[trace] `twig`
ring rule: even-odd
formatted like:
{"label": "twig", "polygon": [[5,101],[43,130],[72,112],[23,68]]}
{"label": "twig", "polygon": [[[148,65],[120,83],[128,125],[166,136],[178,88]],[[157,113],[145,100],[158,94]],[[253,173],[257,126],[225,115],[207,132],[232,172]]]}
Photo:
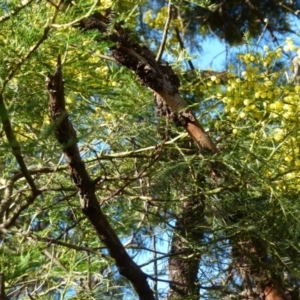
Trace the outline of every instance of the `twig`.
{"label": "twig", "polygon": [[[186,48],[184,44],[184,30],[183,33],[183,38],[182,38],[178,27],[176,26],[175,25],[175,30],[176,36],[180,46],[181,50],[186,50]],[[176,11],[177,11],[178,18],[180,21],[182,29],[183,28],[184,28],[182,19],[180,13],[179,9],[177,7]],[[193,64],[191,60],[189,59],[187,60],[188,64],[191,70],[193,70],[195,69]]]}
{"label": "twig", "polygon": [[[2,89],[0,90],[0,94],[2,95],[4,91],[6,86],[8,83],[13,77],[25,61],[35,52],[44,41],[48,38],[48,34],[51,28],[49,25],[46,25],[44,29],[44,33],[34,46],[32,46],[26,54],[22,57],[19,60],[11,69],[8,75],[3,82]],[[58,9],[56,9],[54,13],[50,22],[50,24],[54,22],[58,14]]]}
{"label": "twig", "polygon": [[[58,170],[63,170],[67,169],[67,165],[62,165],[58,167],[56,166],[55,168],[51,167],[44,167],[30,168],[30,165],[29,168],[31,169],[28,169],[29,174],[34,175],[39,174],[43,174],[52,173]],[[15,182],[16,181],[20,179],[25,176],[20,172],[16,173],[11,177],[11,180]]]}
{"label": "twig", "polygon": [[128,243],[124,244],[124,247],[127,249],[144,250],[144,251],[153,252],[151,253],[156,252],[154,253],[162,255],[166,256],[166,255],[168,256],[169,254],[155,250],[142,246],[137,245],[133,244],[131,244],[127,242]]}
{"label": "twig", "polygon": [[160,61],[165,47],[167,36],[170,24],[172,17],[172,10],[173,4],[172,6],[171,0],[169,0],[168,9],[168,14],[164,29],[162,40],[156,57],[156,61]]}
{"label": "twig", "polygon": [[50,259],[59,267],[64,271],[67,273],[69,271],[58,259],[54,257],[54,255],[50,253],[46,250],[43,250],[43,253]]}
{"label": "twig", "polygon": [[157,257],[154,259],[148,260],[148,261],[144,263],[139,265],[140,268],[142,268],[153,263],[158,261],[161,260],[174,256],[176,256],[183,253],[185,252],[183,250],[182,253],[181,252],[179,253],[173,254],[171,253],[167,254]]}
{"label": "twig", "polygon": [[[18,206],[17,207],[12,215],[5,223],[1,225],[1,228],[5,228],[13,223],[22,211],[24,209],[28,207],[40,193],[37,188],[32,177],[31,177],[21,153],[21,148],[12,129],[11,123],[9,119],[9,115],[5,105],[4,99],[2,95],[8,82],[10,81],[22,65],[35,51],[43,42],[43,41],[47,39],[50,28],[49,26],[46,26],[43,34],[36,44],[30,48],[28,52],[11,68],[8,74],[3,83],[2,88],[0,91],[0,116],[5,134],[8,141],[12,150],[12,153],[15,157],[20,167],[21,171],[29,185],[33,193],[28,197],[26,201]],[[58,13],[58,9],[54,13],[50,23],[55,21]],[[26,2],[27,4],[30,2]]]}
{"label": "twig", "polygon": [[34,1],[32,0],[28,0],[28,1],[24,3],[19,6],[18,6],[8,14],[1,17],[0,19],[0,23],[8,20],[15,15],[20,11],[23,9],[32,2]]}
{"label": "twig", "polygon": [[99,2],[98,0],[94,0],[94,2],[92,6],[88,12],[83,16],[71,22],[64,24],[51,24],[50,27],[55,28],[66,28],[78,23],[84,19],[90,16],[93,11],[98,3]]}
{"label": "twig", "polygon": [[[175,30],[177,39],[179,43],[181,50],[185,50],[186,49],[183,41],[180,35],[179,29],[176,26]],[[190,59],[187,61],[189,65],[191,70],[194,70],[195,68],[191,60]]]}
{"label": "twig", "polygon": [[100,55],[95,55],[103,59],[108,60],[113,62],[117,62],[115,58],[109,56],[98,54]]}
{"label": "twig", "polygon": [[54,174],[58,169],[61,163],[64,158],[64,154],[62,154],[60,158],[58,163],[57,164],[50,177],[48,181],[45,185],[46,189],[47,188],[51,181],[54,175]]}
{"label": "twig", "polygon": [[15,209],[11,215],[5,222],[0,225],[0,232],[5,232],[7,228],[11,226],[15,221],[24,209],[28,208],[34,201],[36,197],[40,194],[40,191],[36,190],[37,191],[33,191],[31,195],[27,197],[28,198],[21,203],[17,205]]}
{"label": "twig", "polygon": [[30,300],[35,300],[35,299],[30,293],[27,287],[26,288],[26,293]]}
{"label": "twig", "polygon": [[10,179],[6,181],[6,183],[0,205],[0,221],[2,220],[5,213],[11,204],[13,200],[12,195],[14,184],[15,181],[12,179]]}
{"label": "twig", "polygon": [[[153,226],[150,226],[151,235],[152,239],[153,257],[154,262],[153,263],[154,274],[157,279],[158,276],[158,271],[157,256],[156,241],[156,237],[155,232]],[[153,289],[157,300],[159,299],[158,294],[158,288],[157,283],[155,280],[154,283]]]}
{"label": "twig", "polygon": [[12,150],[12,153],[16,159],[24,176],[26,179],[32,190],[36,192],[38,190],[37,189],[33,180],[27,168],[21,153],[21,148],[12,129],[12,127],[9,118],[8,112],[5,105],[4,100],[2,95],[0,93],[0,116],[5,134],[10,146]]}
{"label": "twig", "polygon": [[58,9],[59,8],[59,4],[54,3],[52,0],[46,0],[49,4],[50,2],[50,4]]}
{"label": "twig", "polygon": [[51,238],[43,237],[40,236],[28,231],[29,232],[21,231],[9,230],[5,230],[6,235],[7,234],[11,234],[17,236],[28,238],[28,237],[34,239],[35,241],[42,242],[48,244],[50,243],[79,251],[84,251],[89,252],[101,258],[105,258],[110,261],[113,261],[113,257],[112,259],[109,255],[104,254],[98,250],[103,248],[91,248],[83,246],[80,246],[63,241],[55,240]]}
{"label": "twig", "polygon": [[[154,277],[150,275],[147,275],[147,277],[154,281],[156,281],[168,283],[173,284],[179,286],[186,286],[188,285],[179,282],[167,280]],[[208,290],[219,290],[224,288],[221,286],[217,286],[217,285],[215,286],[200,286],[201,289]]]}
{"label": "twig", "polygon": [[278,3],[279,7],[280,6],[284,9],[288,11],[288,12],[293,14],[294,15],[299,18],[300,17],[299,14],[299,10],[294,11],[294,10],[290,8],[280,1]]}
{"label": "twig", "polygon": [[263,29],[261,34],[258,39],[257,44],[258,46],[260,42],[260,41],[262,38],[264,34],[268,28],[268,20],[266,20],[266,22],[264,23],[266,23]]}
{"label": "twig", "polygon": [[4,273],[0,273],[0,299],[8,299],[5,294],[5,280]]}
{"label": "twig", "polygon": [[[104,203],[110,199],[111,199],[122,192],[126,187],[136,180],[141,178],[142,175],[156,162],[159,157],[160,152],[158,152],[158,154],[156,154],[154,158],[150,161],[148,165],[143,168],[134,178],[130,180],[126,183],[120,188],[116,191],[114,192],[109,196],[101,200],[100,206],[104,204]],[[162,145],[159,150],[160,151],[161,151],[162,147]]]}
{"label": "twig", "polygon": [[73,224],[64,229],[62,233],[56,238],[51,240],[51,242],[49,242],[47,246],[48,246],[56,241],[60,240],[64,235],[68,233],[68,231],[76,227],[79,223],[85,219],[86,219],[84,215],[83,217],[80,218]]}

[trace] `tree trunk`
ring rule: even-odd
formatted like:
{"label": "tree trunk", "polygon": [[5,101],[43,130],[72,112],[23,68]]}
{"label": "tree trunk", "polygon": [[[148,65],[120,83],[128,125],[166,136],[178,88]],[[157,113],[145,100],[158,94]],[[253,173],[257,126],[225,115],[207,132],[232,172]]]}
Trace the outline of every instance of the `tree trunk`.
{"label": "tree trunk", "polygon": [[203,201],[197,199],[183,202],[181,206],[181,213],[177,217],[171,245],[169,264],[169,273],[170,287],[168,299],[182,299],[189,296],[189,299],[198,299],[199,295],[198,270],[201,257],[198,252],[194,250],[194,245],[199,244],[199,240],[203,239],[203,233],[199,225],[203,224],[204,219],[203,216],[204,206]]}
{"label": "tree trunk", "polygon": [[236,268],[240,274],[243,285],[243,295],[246,299],[279,300],[298,300],[299,296],[297,292],[287,289],[283,282],[283,280],[278,273],[274,273],[274,267],[268,255],[265,243],[258,238],[252,237],[240,239],[238,242],[232,240],[233,246],[234,244],[232,253]]}

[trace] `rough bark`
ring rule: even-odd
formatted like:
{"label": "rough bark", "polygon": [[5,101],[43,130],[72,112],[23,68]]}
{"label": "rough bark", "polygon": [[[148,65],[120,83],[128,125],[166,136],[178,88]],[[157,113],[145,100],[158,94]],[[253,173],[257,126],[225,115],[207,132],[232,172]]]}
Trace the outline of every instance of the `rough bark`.
{"label": "rough bark", "polygon": [[200,241],[203,237],[203,232],[199,229],[199,225],[203,222],[203,217],[204,205],[203,201],[196,199],[183,202],[181,209],[180,208],[181,214],[177,218],[175,228],[172,239],[169,263],[169,274],[170,286],[168,299],[194,299],[199,299],[199,293],[198,270],[201,257],[194,249],[194,245]]}
{"label": "rough bark", "polygon": [[180,84],[178,76],[173,71],[171,67],[166,62],[160,61],[156,61],[153,53],[146,47],[131,41],[129,33],[121,28],[117,26],[112,33],[107,33],[107,26],[109,19],[99,13],[95,13],[94,15],[80,22],[80,27],[86,30],[97,29],[101,32],[107,35],[108,38],[116,44],[111,47],[112,55],[116,61],[130,69],[135,73],[142,84],[153,90],[155,94],[162,98],[174,113],[179,113],[182,121],[182,125],[199,146],[203,150],[207,150],[211,152],[217,152],[217,148],[211,139],[206,133],[195,116],[179,93],[178,88]]}
{"label": "rough bark", "polygon": [[78,190],[82,210],[94,228],[99,238],[106,246],[111,256],[115,259],[116,265],[121,275],[125,276],[132,284],[140,299],[147,300],[154,300],[153,293],[147,282],[147,277],[136,264],[127,253],[125,249],[101,209],[95,194],[95,184],[91,179],[80,156],[80,153],[77,144],[77,140],[76,133],[68,117],[68,114],[65,108],[64,89],[64,84],[62,76],[62,68],[59,56],[55,74],[47,76],[47,87],[49,94],[49,107],[51,119],[55,129],[54,132],[56,138],[61,145],[69,166],[69,173]]}
{"label": "rough bark", "polygon": [[246,236],[231,240],[231,244],[233,245],[232,256],[235,266],[241,277],[243,285],[243,289],[242,296],[246,299],[253,300],[257,299],[266,300],[299,300],[299,295],[297,291],[288,288],[288,282],[284,282],[283,278],[276,272],[268,255],[267,249],[264,241],[257,237],[248,237]]}

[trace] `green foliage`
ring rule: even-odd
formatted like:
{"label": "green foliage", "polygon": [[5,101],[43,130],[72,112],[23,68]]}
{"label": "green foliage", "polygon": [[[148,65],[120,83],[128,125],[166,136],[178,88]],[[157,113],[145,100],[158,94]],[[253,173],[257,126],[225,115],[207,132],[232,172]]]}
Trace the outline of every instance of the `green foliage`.
{"label": "green foliage", "polygon": [[[189,0],[191,1],[186,0],[185,2],[190,2],[188,3],[196,4],[197,6],[211,10],[215,9],[218,6],[215,4],[211,4],[213,3],[209,0]],[[174,3],[180,5],[181,3],[180,2],[182,1],[178,1],[178,3]]]}
{"label": "green foliage", "polygon": [[[250,50],[237,56],[237,66],[230,66],[224,83],[216,74],[204,78],[198,70],[186,71],[185,63],[192,58],[178,44],[176,29],[197,41],[200,32],[209,35],[208,28],[232,44],[241,42],[247,29],[249,33],[247,40],[260,35],[264,24],[251,22],[261,10],[269,21],[281,23],[284,30],[289,30],[286,14],[275,1],[253,1],[255,9],[245,10],[241,1],[222,1],[223,10],[218,10],[219,1],[182,1],[173,2],[183,18],[172,19],[166,50],[173,60],[172,65],[181,79],[180,91],[203,125],[218,144],[220,152],[214,156],[202,155],[199,150],[179,128],[155,116],[152,92],[139,84],[131,72],[108,58],[112,42],[96,31],[82,33],[74,24],[61,26],[86,16],[95,2],[86,0],[77,2],[58,12],[50,1],[43,5],[38,1],[31,2],[13,15],[20,1],[11,1],[1,6],[2,16],[0,38],[0,91],[5,103],[12,129],[21,148],[23,157],[30,174],[41,193],[31,206],[24,209],[10,228],[1,231],[0,269],[6,276],[7,292],[12,299],[25,299],[28,292],[40,299],[124,299],[135,298],[131,285],[118,274],[113,261],[89,224],[82,214],[77,192],[69,177],[67,162],[53,134],[54,129],[49,120],[48,99],[44,81],[48,73],[53,73],[58,54],[62,55],[67,110],[77,133],[79,147],[87,169],[92,179],[97,179],[96,194],[103,210],[115,231],[124,244],[128,243],[128,252],[140,263],[146,263],[147,273],[152,274],[153,264],[147,262],[150,253],[156,252],[154,259],[161,255],[159,270],[155,275],[162,278],[167,272],[166,245],[170,242],[176,217],[182,213],[182,203],[188,199],[205,199],[204,214],[191,230],[199,232],[199,240],[185,241],[202,259],[199,269],[199,280],[202,286],[211,287],[216,280],[215,289],[200,290],[204,298],[218,299],[229,293],[239,293],[239,274],[226,287],[218,288],[228,275],[225,270],[236,260],[231,250],[237,240],[258,238],[263,241],[272,265],[269,269],[279,276],[284,268],[295,278],[299,278],[299,150],[299,87],[286,84],[282,75],[284,70],[276,68],[283,53],[281,47],[272,51],[264,46],[264,52]],[[94,8],[103,12],[112,7],[114,11],[110,16],[110,33],[114,32],[115,24],[137,30],[135,37],[155,48],[160,41],[153,42],[149,37],[159,37],[166,21],[167,8],[161,4],[148,8],[148,1],[103,1]],[[1,124],[0,131],[0,185],[0,223],[5,223],[30,195],[30,189],[17,162]],[[217,162],[227,167],[227,171],[219,170],[225,180],[213,181],[211,174],[211,165]],[[161,131],[172,133],[168,142],[161,141]],[[285,50],[297,50],[292,41],[288,38]],[[235,27],[236,34],[232,34],[232,19]],[[160,291],[160,299],[166,296],[164,291]],[[46,39],[43,34],[50,28]],[[2,210],[6,200],[8,206]]]}
{"label": "green foliage", "polygon": [[[251,37],[257,39],[266,31],[272,36],[273,40],[281,40],[282,36],[287,33],[293,32],[294,29],[292,25],[294,23],[292,14],[298,9],[296,2],[282,3],[277,1],[267,0],[261,1],[257,0],[249,2],[241,0],[237,1],[236,0],[224,1],[216,0],[208,1],[199,0],[195,1],[172,1],[175,7],[172,23],[174,27],[179,27],[181,32],[186,36],[185,42],[190,46],[199,47],[199,40],[203,40],[204,37],[217,37],[231,45],[238,45],[243,43],[244,32],[248,31]],[[146,13],[146,22],[153,28],[163,29],[163,19],[162,15],[166,18],[166,8],[163,1],[153,0],[149,5],[149,9]],[[149,20],[149,16],[152,11],[152,21]],[[173,33],[175,41],[177,34]],[[160,5],[155,6],[156,2]]]}

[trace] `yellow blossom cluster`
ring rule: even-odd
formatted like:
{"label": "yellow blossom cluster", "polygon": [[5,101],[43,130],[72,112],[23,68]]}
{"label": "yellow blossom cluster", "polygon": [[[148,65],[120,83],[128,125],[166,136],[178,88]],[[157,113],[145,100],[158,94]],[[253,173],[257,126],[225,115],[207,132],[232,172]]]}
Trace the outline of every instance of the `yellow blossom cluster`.
{"label": "yellow blossom cluster", "polygon": [[[300,86],[290,84],[287,80],[284,74],[285,70],[271,69],[281,57],[283,51],[279,48],[274,51],[269,51],[269,47],[265,46],[262,53],[247,53],[238,55],[240,71],[236,76],[231,76],[221,90],[219,88],[214,97],[221,100],[223,104],[227,122],[232,125],[232,136],[242,141],[246,141],[250,145],[249,151],[256,151],[263,161],[262,174],[268,178],[278,178],[274,181],[277,188],[281,191],[289,189],[300,190],[300,143],[299,139],[300,131],[300,111],[299,107],[300,99]],[[212,85],[219,83],[216,78],[209,78]],[[287,40],[287,44],[291,49],[295,49],[291,40]],[[249,163],[253,160],[253,156],[249,156]],[[248,158],[244,160],[246,164]]]}
{"label": "yellow blossom cluster", "polygon": [[296,48],[293,41],[290,37],[287,37],[286,40],[286,45],[284,47],[284,51],[295,51],[296,49]]}
{"label": "yellow blossom cluster", "polygon": [[266,47],[267,52],[265,54],[255,53],[240,54],[239,59],[244,69],[241,73],[241,76],[236,76],[228,80],[225,91],[222,98],[225,108],[225,112],[235,113],[235,115],[230,117],[236,118],[236,114],[242,119],[249,117],[261,122],[265,116],[273,118],[276,118],[280,115],[290,118],[290,112],[297,98],[297,91],[286,91],[283,87],[278,85],[278,79],[281,75],[277,72],[271,73],[267,67],[281,57],[282,51],[279,49],[270,53]]}
{"label": "yellow blossom cluster", "polygon": [[[144,22],[149,26],[152,28],[163,30],[164,26],[165,26],[166,20],[168,17],[168,9],[165,5],[164,7],[162,7],[158,13],[154,13],[153,10],[149,9],[144,15]],[[174,26],[181,30],[183,30],[181,21],[178,19],[172,19],[171,22],[171,27],[172,25]]]}
{"label": "yellow blossom cluster", "polygon": [[113,4],[113,1],[111,0],[104,0],[106,1],[101,1],[101,5],[100,3],[101,9],[105,10],[103,9],[106,9],[111,8]]}

